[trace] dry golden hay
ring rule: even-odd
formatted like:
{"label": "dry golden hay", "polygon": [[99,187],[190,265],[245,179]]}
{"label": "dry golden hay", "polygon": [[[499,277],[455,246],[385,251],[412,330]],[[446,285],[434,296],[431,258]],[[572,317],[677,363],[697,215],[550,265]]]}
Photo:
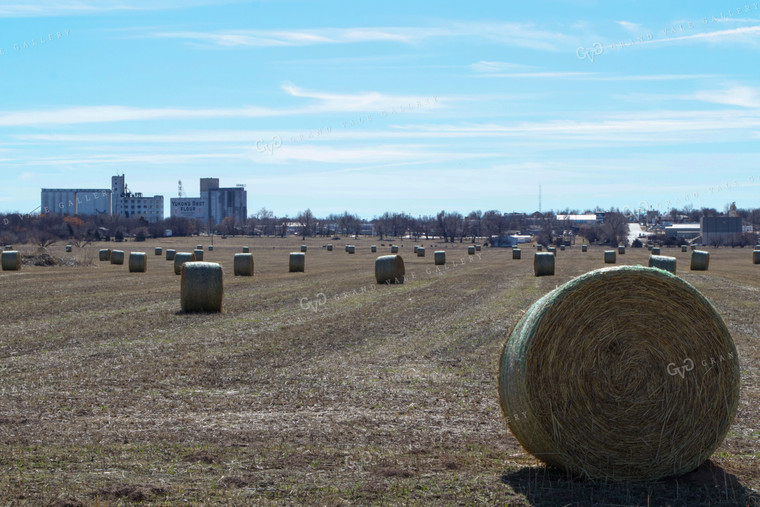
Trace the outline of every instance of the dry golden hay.
{"label": "dry golden hay", "polygon": [[475,247],[471,245],[472,246],[468,246],[468,254],[470,255],[474,255],[475,253]]}
{"label": "dry golden hay", "polygon": [[111,251],[110,249],[100,249],[99,252],[99,260],[102,261],[110,261]]}
{"label": "dry golden hay", "polygon": [[681,251],[683,252],[687,252],[687,247],[686,245],[682,245],[681,247]]}
{"label": "dry golden hay", "polygon": [[305,253],[306,251],[307,253],[307,245],[302,245],[301,244],[300,251]]}
{"label": "dry golden hay", "polygon": [[446,263],[446,252],[444,251],[435,251],[434,254],[434,265],[445,265]]}
{"label": "dry golden hay", "polygon": [[377,246],[375,245],[371,245],[371,253],[376,253],[377,249]]}
{"label": "dry golden hay", "polygon": [[534,272],[535,276],[553,276],[555,271],[555,255],[551,252],[537,252],[534,257]]}
{"label": "dry golden hay", "polygon": [[305,272],[305,254],[298,252],[291,252],[289,258],[289,272]]}
{"label": "dry golden hay", "polygon": [[253,276],[254,272],[254,260],[252,254],[248,253],[240,253],[234,255],[234,276]]}
{"label": "dry golden hay", "polygon": [[355,245],[348,245],[347,250],[348,253],[351,254],[355,254]]}
{"label": "dry golden hay", "polygon": [[176,255],[176,250],[172,249],[167,249],[166,252],[166,260],[173,261]]}
{"label": "dry golden hay", "polygon": [[391,248],[391,253],[398,253],[399,249],[400,248],[396,245],[392,245]]}
{"label": "dry golden hay", "polygon": [[375,264],[375,275],[377,283],[396,284],[401,284],[404,282],[405,274],[405,268],[403,260],[400,255],[387,255],[378,257]]}
{"label": "dry golden hay", "polygon": [[245,253],[249,253],[250,250],[249,247],[245,246],[246,247],[242,247],[242,252]]}
{"label": "dry golden hay", "polygon": [[163,252],[162,247],[155,247],[155,255],[157,256],[161,256]]}
{"label": "dry golden hay", "polygon": [[517,248],[514,248],[512,251],[512,259],[521,259],[521,250]]}
{"label": "dry golden hay", "polygon": [[536,246],[537,250],[537,251],[541,252],[543,250],[543,246],[539,244],[539,245]]}
{"label": "dry golden hay", "polygon": [[760,249],[757,249],[753,251],[753,264],[760,264]]}
{"label": "dry golden hay", "polygon": [[333,251],[333,244],[328,244],[327,247],[327,251]]}
{"label": "dry golden hay", "polygon": [[129,257],[128,264],[128,268],[129,272],[147,272],[147,257],[145,253],[141,252],[130,252]]}
{"label": "dry golden hay", "polygon": [[72,245],[66,245],[65,247],[65,251],[68,253],[72,252]]}
{"label": "dry golden hay", "polygon": [[692,251],[690,270],[708,270],[709,264],[709,252],[705,251],[697,250]]}
{"label": "dry golden hay", "polygon": [[218,263],[192,262],[183,263],[181,273],[181,308],[184,313],[197,312],[221,312],[223,300],[223,269]]}
{"label": "dry golden hay", "polygon": [[124,251],[118,250],[113,250],[111,253],[110,259],[110,263],[114,265],[123,265],[124,263],[124,259],[125,255]]}
{"label": "dry golden hay", "polygon": [[651,251],[652,253],[652,255],[660,255],[661,252],[659,247],[653,247]]}
{"label": "dry golden hay", "polygon": [[22,261],[22,257],[20,252],[11,250],[4,250],[0,255],[0,265],[3,271],[17,271],[21,269]]}
{"label": "dry golden hay", "polygon": [[529,308],[513,328],[501,354],[499,373],[500,404],[510,430],[528,452],[547,463],[579,476],[625,481],[651,480],[690,472],[708,459],[725,437],[735,415],[739,400],[740,370],[736,349],[726,326],[714,307],[692,286],[668,272],[639,266],[620,266],[591,271],[546,294]]}
{"label": "dry golden hay", "polygon": [[604,263],[607,264],[615,264],[616,262],[616,254],[615,250],[605,250],[604,253]]}
{"label": "dry golden hay", "polygon": [[181,271],[182,265],[187,262],[192,262],[196,261],[194,253],[184,252],[176,252],[174,256],[174,269],[175,275],[180,275]]}
{"label": "dry golden hay", "polygon": [[619,245],[618,248],[618,254],[622,255],[626,253],[626,247],[623,245]]}
{"label": "dry golden hay", "polygon": [[676,258],[674,257],[658,255],[650,255],[649,262],[649,267],[658,268],[669,272],[675,274],[676,272]]}
{"label": "dry golden hay", "polygon": [[417,256],[420,257],[425,257],[425,248],[423,247],[419,247],[417,250]]}
{"label": "dry golden hay", "polygon": [[204,251],[203,249],[195,249],[193,253],[195,257],[195,261],[201,262],[203,261]]}

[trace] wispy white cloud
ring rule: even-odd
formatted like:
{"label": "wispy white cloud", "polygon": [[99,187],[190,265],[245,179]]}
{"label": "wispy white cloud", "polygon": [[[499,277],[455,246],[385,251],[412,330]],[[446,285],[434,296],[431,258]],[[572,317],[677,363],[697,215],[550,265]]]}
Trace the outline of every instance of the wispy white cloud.
{"label": "wispy white cloud", "polygon": [[760,108],[760,89],[738,85],[722,90],[708,90],[700,91],[690,95],[683,96],[682,98],[687,99],[726,105],[739,106],[749,108]]}
{"label": "wispy white cloud", "polygon": [[0,6],[0,18],[43,17],[100,14],[109,12],[178,9],[206,5],[217,5],[221,3],[233,3],[239,0],[108,0],[16,0],[12,2],[3,2]]}
{"label": "wispy white cloud", "polygon": [[627,31],[631,33],[637,34],[642,32],[642,24],[625,21],[617,21],[618,26],[619,25]]}
{"label": "wispy white cloud", "polygon": [[520,71],[532,68],[526,65],[507,62],[495,61],[479,61],[468,66],[473,70],[477,72],[489,73],[493,72]]}
{"label": "wispy white cloud", "polygon": [[760,25],[755,26],[741,27],[730,29],[713,31],[681,36],[658,39],[654,39],[637,43],[638,44],[658,44],[685,41],[702,41],[710,43],[741,43],[756,46],[760,45]]}

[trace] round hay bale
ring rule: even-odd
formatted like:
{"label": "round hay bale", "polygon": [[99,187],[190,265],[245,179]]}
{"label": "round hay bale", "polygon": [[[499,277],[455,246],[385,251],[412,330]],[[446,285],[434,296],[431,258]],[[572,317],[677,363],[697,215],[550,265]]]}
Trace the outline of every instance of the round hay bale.
{"label": "round hay bale", "polygon": [[248,253],[240,253],[234,255],[234,276],[253,276],[254,272],[254,262],[252,254]]}
{"label": "round hay bale", "polygon": [[691,250],[693,250],[691,251],[696,250],[697,246],[695,245],[691,245]]}
{"label": "round hay bale", "polygon": [[347,243],[345,246],[345,252],[348,252],[349,250],[349,246]]}
{"label": "round hay bale", "polygon": [[99,252],[99,260],[102,261],[110,261],[111,251],[110,249],[100,249]]}
{"label": "round hay bale", "polygon": [[145,253],[141,252],[130,252],[128,262],[128,268],[129,272],[147,272],[147,257]]}
{"label": "round hay bale", "polygon": [[588,250],[588,245],[584,244],[582,246],[582,252],[587,252]]}
{"label": "round hay bale", "polygon": [[659,247],[653,247],[651,251],[652,253],[652,255],[660,255],[661,251]]}
{"label": "round hay bale", "polygon": [[651,245],[647,245],[647,249],[650,251],[654,250],[653,249],[653,246]]}
{"label": "round hay bale", "polygon": [[709,264],[709,252],[699,250],[695,250],[692,252],[690,268],[692,270],[708,270]]}
{"label": "round hay bale", "polygon": [[327,247],[327,251],[333,251],[333,246],[332,244],[328,244]]}
{"label": "round hay bale", "polygon": [[300,251],[305,253],[306,251],[307,253],[307,245],[302,245],[301,244]]}
{"label": "round hay bale", "polygon": [[242,252],[245,253],[249,253],[250,250],[249,247],[245,246],[246,247],[242,247]]}
{"label": "round hay bale", "polygon": [[543,461],[576,475],[599,479],[645,481],[692,471],[709,458],[725,437],[738,406],[740,373],[736,349],[726,326],[714,307],[694,287],[667,272],[639,266],[622,266],[591,271],[555,289],[534,303],[515,325],[503,349],[499,369],[499,400],[511,432],[527,451]]}
{"label": "round hay bale", "polygon": [[394,283],[399,284],[403,284],[405,276],[405,268],[403,260],[400,255],[387,255],[378,257],[375,264],[375,276],[378,284],[383,283],[389,284]]}
{"label": "round hay bale", "polygon": [[194,253],[184,252],[177,252],[174,256],[174,269],[175,275],[181,275],[181,269],[183,264],[187,262],[192,262],[196,261]]}
{"label": "round hay bale", "polygon": [[541,252],[543,250],[543,246],[539,244],[539,245],[536,246],[537,250],[537,251]]}
{"label": "round hay bale", "polygon": [[347,251],[350,254],[355,254],[355,245],[349,245]]}
{"label": "round hay bale", "polygon": [[113,250],[111,253],[110,259],[110,263],[113,265],[123,265],[124,263],[124,259],[125,255],[124,251],[118,250]]}
{"label": "round hay bale", "polygon": [[223,271],[221,266],[216,263],[191,261],[183,264],[181,271],[181,308],[184,313],[197,312],[221,312],[223,300]]}
{"label": "round hay bale", "polygon": [[13,250],[13,246],[11,245],[5,245],[4,250],[7,251],[11,251]]}
{"label": "round hay bale", "polygon": [[414,248],[414,253],[416,254],[419,248],[419,246],[415,245]]}
{"label": "round hay bale", "polygon": [[618,248],[618,254],[622,255],[626,253],[626,247],[623,245],[619,245]]}
{"label": "round hay bale", "polygon": [[676,258],[674,257],[658,255],[650,255],[649,262],[649,267],[659,268],[674,274],[676,273]]}
{"label": "round hay bale", "polygon": [[445,265],[446,263],[446,252],[444,251],[435,251],[434,254],[434,265]]}
{"label": "round hay bale", "polygon": [[208,247],[208,251],[214,251],[214,247],[213,245],[209,245]]}
{"label": "round hay bale", "polygon": [[21,269],[22,261],[22,257],[20,252],[11,250],[4,250],[0,255],[0,265],[3,271],[17,271]]}
{"label": "round hay bale", "polygon": [[760,264],[760,249],[755,249],[757,250],[753,250],[753,264]]}
{"label": "round hay bale", "polygon": [[65,246],[65,250],[67,253],[71,253],[72,251],[72,245],[67,245]]}
{"label": "round hay bale", "polygon": [[481,251],[481,245],[478,244],[476,245],[475,246],[476,251]]}
{"label": "round hay bale", "polygon": [[683,252],[687,252],[687,250],[688,250],[686,245],[682,245],[681,247],[681,251]]}
{"label": "round hay bale", "polygon": [[555,258],[554,253],[548,252],[537,252],[534,257],[534,272],[535,276],[553,276],[555,269]]}
{"label": "round hay bale", "polygon": [[161,247],[155,247],[155,255],[157,256],[161,256],[163,252],[163,251]]}
{"label": "round hay bale", "polygon": [[195,257],[195,261],[202,262],[203,260],[204,253],[203,249],[195,249],[193,253]]}
{"label": "round hay bale", "polygon": [[512,250],[512,259],[521,259],[521,250],[517,248],[516,248]]}
{"label": "round hay bale", "polygon": [[176,251],[177,250],[171,249],[167,249],[166,252],[166,260],[171,261],[172,261],[175,259]]}
{"label": "round hay bale", "polygon": [[399,249],[400,248],[396,245],[392,245],[391,248],[391,253],[398,253]]}
{"label": "round hay bale", "polygon": [[607,264],[615,264],[616,262],[616,254],[615,250],[605,250],[604,253],[604,263]]}
{"label": "round hay bale", "polygon": [[549,246],[548,248],[547,246],[547,252],[551,253],[556,254],[556,247]]}
{"label": "round hay bale", "polygon": [[291,252],[289,258],[289,272],[305,272],[305,254],[298,252]]}
{"label": "round hay bale", "polygon": [[377,246],[375,245],[371,245],[371,253],[376,253],[377,251]]}
{"label": "round hay bale", "polygon": [[203,248],[203,246],[201,245],[197,245],[195,249],[198,250],[202,250]]}
{"label": "round hay bale", "polygon": [[468,246],[468,255],[474,255],[475,253],[475,247],[473,246]]}
{"label": "round hay bale", "polygon": [[425,248],[423,247],[419,247],[417,250],[417,256],[420,257],[425,257]]}

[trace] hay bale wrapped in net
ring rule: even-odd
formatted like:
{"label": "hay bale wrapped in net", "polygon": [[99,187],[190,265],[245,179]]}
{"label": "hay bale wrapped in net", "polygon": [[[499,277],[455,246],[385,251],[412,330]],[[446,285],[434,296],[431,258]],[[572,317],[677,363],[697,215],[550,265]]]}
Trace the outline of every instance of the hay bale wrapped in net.
{"label": "hay bale wrapped in net", "polygon": [[301,244],[300,251],[305,253],[306,251],[307,253],[307,245],[302,245]]}
{"label": "hay bale wrapped in net", "polygon": [[604,263],[607,264],[615,264],[616,262],[616,254],[615,250],[605,250],[604,253]]}
{"label": "hay bale wrapped in net", "polygon": [[534,272],[535,276],[553,276],[555,269],[555,257],[553,252],[537,252],[534,257]]}
{"label": "hay bale wrapped in net", "polygon": [[618,248],[618,254],[622,255],[626,253],[626,247],[623,245],[619,245]]}
{"label": "hay bale wrapped in net", "polygon": [[192,262],[183,263],[181,273],[181,308],[184,313],[197,312],[221,312],[223,300],[223,269],[218,263]]}
{"label": "hay bale wrapped in net", "polygon": [[214,247],[213,245],[209,245],[208,247],[208,251],[214,251]]}
{"label": "hay bale wrapped in net", "polygon": [[130,252],[128,262],[128,268],[129,272],[147,272],[147,255],[142,252]]}
{"label": "hay bale wrapped in net", "polygon": [[699,250],[695,250],[692,252],[690,268],[692,270],[708,270],[709,264],[709,252]]}
{"label": "hay bale wrapped in net", "polygon": [[539,245],[536,246],[537,250],[537,251],[541,252],[543,250],[543,246],[539,244]]}
{"label": "hay bale wrapped in net", "polygon": [[111,251],[110,249],[100,249],[99,252],[99,260],[102,261],[110,261]]}
{"label": "hay bale wrapped in net", "polygon": [[582,252],[587,252],[588,250],[588,245],[584,244],[582,246]]}
{"label": "hay bale wrapped in net", "polygon": [[446,263],[446,252],[444,251],[435,251],[434,254],[434,265],[445,265]]}
{"label": "hay bale wrapped in net", "polygon": [[377,251],[377,246],[375,245],[371,245],[371,253],[376,253]]}
{"label": "hay bale wrapped in net", "polygon": [[650,255],[649,262],[649,267],[659,268],[674,274],[676,273],[676,258],[674,257],[658,255]]}
{"label": "hay bale wrapped in net", "polygon": [[192,262],[196,261],[194,253],[186,252],[177,252],[174,256],[174,269],[175,275],[180,275],[181,271],[182,265],[187,262]]}
{"label": "hay bale wrapped in net", "polygon": [[404,282],[405,274],[405,268],[403,260],[400,255],[387,255],[378,257],[375,264],[375,276],[378,284],[383,283],[389,284],[394,283],[402,284]]}
{"label": "hay bale wrapped in net", "polygon": [[652,255],[660,255],[661,252],[660,247],[653,247],[651,251],[652,253]]}
{"label": "hay bale wrapped in net", "polygon": [[391,253],[398,253],[399,249],[400,248],[396,245],[392,245],[391,248]]}
{"label": "hay bale wrapped in net", "polygon": [[512,259],[521,259],[521,250],[517,248],[514,248],[512,251]]}
{"label": "hay bale wrapped in net", "polygon": [[300,252],[291,252],[289,258],[289,272],[305,272],[305,254]]}
{"label": "hay bale wrapped in net", "polygon": [[327,247],[327,251],[333,251],[333,246],[332,244],[328,244]]}
{"label": "hay bale wrapped in net", "polygon": [[173,261],[175,257],[176,253],[176,250],[172,249],[167,249],[166,252],[166,260]]}
{"label": "hay bale wrapped in net", "polygon": [[753,264],[760,264],[760,249],[757,249],[753,251]]}
{"label": "hay bale wrapped in net", "polygon": [[419,247],[417,250],[417,256],[420,257],[425,257],[425,248],[423,247]]}
{"label": "hay bale wrapped in net", "polygon": [[347,253],[348,252],[350,254],[355,254],[355,245],[348,245]]}
{"label": "hay bale wrapped in net", "polygon": [[705,461],[722,442],[735,415],[739,398],[740,370],[736,350],[726,326],[714,307],[691,285],[667,272],[639,266],[620,266],[591,271],[546,294],[529,309],[515,325],[503,349],[499,369],[499,400],[511,432],[529,453],[574,475],[610,480],[653,480],[692,471]]}
{"label": "hay bale wrapped in net", "polygon": [[681,251],[683,252],[687,252],[688,250],[686,245],[682,245],[681,247]]}
{"label": "hay bale wrapped in net", "polygon": [[203,262],[204,251],[203,249],[195,249],[193,253],[195,257],[195,261]]}
{"label": "hay bale wrapped in net", "polygon": [[163,253],[163,251],[161,247],[155,247],[155,255],[157,256],[161,256]]}
{"label": "hay bale wrapped in net", "polygon": [[11,250],[4,250],[0,255],[0,266],[3,271],[17,271],[21,269],[22,261],[22,257],[20,252]]}
{"label": "hay bale wrapped in net", "polygon": [[71,253],[73,248],[72,245],[67,245],[65,246],[65,250],[67,253]]}
{"label": "hay bale wrapped in net", "polygon": [[250,251],[249,247],[245,246],[246,247],[242,247],[242,252],[245,253],[249,253]]}
{"label": "hay bale wrapped in net", "polygon": [[474,255],[475,253],[475,247],[473,246],[468,246],[468,255]]}
{"label": "hay bale wrapped in net", "polygon": [[240,253],[234,255],[234,276],[253,276],[254,272],[254,262],[252,254],[248,253]]}
{"label": "hay bale wrapped in net", "polygon": [[124,263],[124,259],[125,255],[124,251],[118,250],[113,250],[111,253],[110,262],[111,264],[116,265],[123,265]]}

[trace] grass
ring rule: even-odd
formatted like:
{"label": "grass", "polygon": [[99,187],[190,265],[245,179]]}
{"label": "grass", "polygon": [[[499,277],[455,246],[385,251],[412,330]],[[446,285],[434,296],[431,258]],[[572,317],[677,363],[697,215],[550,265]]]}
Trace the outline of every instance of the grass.
{"label": "grass", "polygon": [[[435,271],[432,257],[413,256],[412,242],[400,242],[409,280],[401,286],[374,285],[374,258],[390,252],[389,241],[354,240],[356,255],[344,253],[341,242],[323,239],[216,239],[214,252],[204,252],[205,260],[222,263],[225,273],[225,313],[184,315],[179,312],[179,279],[164,256],[151,255],[155,245],[185,251],[208,240],[171,238],[143,243],[122,243],[123,249],[148,252],[148,273],[128,273],[127,267],[96,261],[90,266],[23,267],[21,273],[0,272],[0,471],[0,498],[9,503],[120,503],[336,504],[683,505],[759,505],[760,486],[760,369],[759,330],[760,278],[749,249],[711,249],[710,272],[688,272],[689,252],[663,248],[663,254],[677,257],[681,276],[704,293],[722,313],[737,345],[743,370],[740,409],[727,439],[712,458],[712,465],[686,477],[641,484],[617,484],[572,480],[528,456],[505,427],[496,395],[496,363],[507,332],[523,310],[547,291],[589,270],[603,267],[602,248],[558,250],[555,276],[536,278],[532,272],[532,249],[523,248],[523,259],[513,261],[510,249],[485,249],[468,258],[465,244],[445,245],[449,270]],[[232,277],[233,255],[248,244],[255,258],[255,277]],[[306,273],[288,273],[288,253],[307,243]],[[98,244],[66,254],[62,244],[50,248],[54,257],[86,258],[113,244]],[[647,264],[647,250],[628,248],[617,264]],[[316,299],[326,295],[318,310],[300,305],[302,298]],[[332,253],[321,247],[330,242],[336,245]]]}

